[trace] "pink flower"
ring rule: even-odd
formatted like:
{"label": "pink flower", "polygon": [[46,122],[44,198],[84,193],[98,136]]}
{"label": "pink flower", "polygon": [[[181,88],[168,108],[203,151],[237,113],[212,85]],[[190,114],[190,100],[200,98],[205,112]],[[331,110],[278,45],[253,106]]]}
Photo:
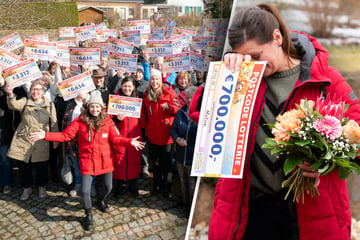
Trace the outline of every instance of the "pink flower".
{"label": "pink flower", "polygon": [[340,120],[333,116],[326,115],[324,118],[325,119],[317,119],[314,124],[314,128],[319,132],[325,134],[326,136],[327,137],[332,140],[332,141],[340,136],[342,132],[341,124]]}
{"label": "pink flower", "polygon": [[317,98],[315,106],[315,110],[319,112],[322,116],[329,115],[329,116],[333,116],[340,120],[343,118],[344,114],[346,111],[345,106],[345,102],[343,101],[341,101],[335,98],[331,99],[329,98],[323,99],[325,98],[321,96]]}

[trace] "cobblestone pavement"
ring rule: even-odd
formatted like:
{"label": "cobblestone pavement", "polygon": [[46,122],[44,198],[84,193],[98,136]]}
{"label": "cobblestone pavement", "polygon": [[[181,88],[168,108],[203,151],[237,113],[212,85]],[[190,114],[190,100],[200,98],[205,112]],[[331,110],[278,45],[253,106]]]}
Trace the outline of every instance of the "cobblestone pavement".
{"label": "cobblestone pavement", "polygon": [[70,197],[68,194],[70,187],[62,183],[54,183],[50,181],[47,187],[47,197],[39,200],[37,190],[34,186],[31,197],[25,201],[20,200],[22,189],[20,185],[16,183],[10,194],[0,193],[0,239],[42,239],[46,240],[55,239],[143,239],[147,240],[170,239],[184,239],[187,225],[187,216],[184,208],[178,204],[177,193],[174,198],[167,198],[163,196],[150,196],[151,182],[151,178],[139,178],[137,182],[138,184],[140,196],[135,199],[128,191],[124,192],[122,199],[118,200],[111,196],[108,203],[110,208],[109,213],[102,213],[96,207],[96,202],[94,197],[93,201],[94,229],[92,232],[83,230],[81,223],[85,215],[80,202],[80,197]]}

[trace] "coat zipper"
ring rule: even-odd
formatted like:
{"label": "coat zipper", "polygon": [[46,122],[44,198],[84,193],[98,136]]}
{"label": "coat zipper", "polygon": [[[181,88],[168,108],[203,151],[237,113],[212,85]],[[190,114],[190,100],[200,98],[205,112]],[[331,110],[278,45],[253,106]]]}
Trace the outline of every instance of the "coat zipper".
{"label": "coat zipper", "polygon": [[[94,141],[92,141],[91,133],[91,129],[89,127],[88,133],[89,137],[88,141],[89,139],[89,143],[92,143],[92,155],[93,169],[93,173],[95,177],[95,168],[94,153]],[[95,138],[95,133],[94,136]]]}
{"label": "coat zipper", "polygon": [[[128,181],[128,147],[125,147],[126,165],[126,169],[125,167],[126,171],[126,181]],[[129,138],[129,117],[127,117],[127,138]]]}
{"label": "coat zipper", "polygon": [[[233,234],[232,240],[233,239],[235,240],[236,234],[240,226],[241,218],[242,205],[244,200],[246,186],[247,174],[248,171],[245,169],[249,168],[247,167],[250,162],[250,155],[249,153],[251,145],[249,144],[247,148],[248,148],[247,151],[248,161],[246,162],[244,174],[243,178],[244,180],[244,185],[242,193],[242,195],[240,203],[239,218],[237,226]],[[262,111],[256,116],[254,123],[258,122],[259,119],[261,115]],[[261,107],[260,109],[262,109],[264,105],[266,97],[266,95],[264,94]],[[255,131],[251,131],[252,134],[250,135],[248,139],[253,139],[253,138],[256,133],[253,132]],[[266,88],[265,91],[266,93]]]}
{"label": "coat zipper", "polygon": [[[186,117],[188,121],[186,135],[186,140],[188,140],[188,136],[190,127],[190,121],[188,120],[191,120],[188,115],[185,114]],[[184,161],[183,163],[185,167],[186,165],[187,149],[187,144],[185,147]]]}

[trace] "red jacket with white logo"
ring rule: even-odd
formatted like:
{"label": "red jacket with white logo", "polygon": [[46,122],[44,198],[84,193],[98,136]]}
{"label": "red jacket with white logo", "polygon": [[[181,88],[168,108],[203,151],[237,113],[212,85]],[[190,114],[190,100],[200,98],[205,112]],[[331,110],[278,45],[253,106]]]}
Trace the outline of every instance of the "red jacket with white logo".
{"label": "red jacket with white logo", "polygon": [[[320,177],[321,181],[318,190],[320,195],[313,198],[306,194],[304,204],[300,202],[296,204],[299,232],[299,239],[304,240],[322,239],[331,240],[349,240],[351,231],[351,216],[349,198],[346,181],[339,178],[336,170],[328,175]],[[300,77],[295,85],[284,106],[283,112],[297,107],[295,104],[299,104],[301,99],[315,100],[324,89],[327,96],[337,97],[345,101],[350,106],[345,116],[360,123],[360,107],[354,92],[337,70],[328,66],[328,53],[315,39],[303,33],[293,32],[292,38],[296,48],[302,53]],[[220,178],[217,184],[209,231],[209,239],[242,239],[246,227],[248,214],[250,182],[250,156],[253,150],[255,140],[255,136],[265,101],[266,84],[262,80],[254,107],[251,123],[249,139],[243,179]],[[197,102],[193,95],[192,109],[196,111]],[[198,113],[192,111],[189,116],[197,117]],[[261,231],[261,225],[258,230]]]}
{"label": "red jacket with white logo", "polygon": [[[152,144],[161,145],[165,145],[173,143],[170,133],[171,128],[176,112],[180,109],[179,100],[177,95],[174,90],[169,87],[163,86],[164,90],[163,91],[157,102],[149,101],[147,97],[149,92],[145,91],[143,98],[143,103],[141,113],[141,127],[145,128],[145,132],[148,139]],[[160,106],[166,102],[169,106],[169,110],[165,110]]]}
{"label": "red jacket with white logo", "polygon": [[128,138],[120,137],[120,133],[113,122],[109,117],[105,119],[98,132],[93,129],[88,129],[88,126],[80,116],[72,121],[72,123],[62,132],[46,132],[45,140],[49,141],[64,142],[71,140],[78,134],[79,154],[79,162],[81,175],[91,175],[95,176],[114,171],[113,161],[110,142],[117,145],[128,146],[132,146],[131,143],[132,139]]}

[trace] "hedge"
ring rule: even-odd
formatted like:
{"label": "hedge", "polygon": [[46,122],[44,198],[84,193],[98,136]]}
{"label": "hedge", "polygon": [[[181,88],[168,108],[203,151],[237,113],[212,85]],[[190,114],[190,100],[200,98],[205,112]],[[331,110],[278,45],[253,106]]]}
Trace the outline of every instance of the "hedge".
{"label": "hedge", "polygon": [[5,1],[0,4],[0,17],[1,21],[0,25],[0,29],[6,30],[13,29],[37,29],[35,28],[44,29],[52,29],[65,26],[78,26],[79,22],[78,10],[76,2],[19,2]]}

